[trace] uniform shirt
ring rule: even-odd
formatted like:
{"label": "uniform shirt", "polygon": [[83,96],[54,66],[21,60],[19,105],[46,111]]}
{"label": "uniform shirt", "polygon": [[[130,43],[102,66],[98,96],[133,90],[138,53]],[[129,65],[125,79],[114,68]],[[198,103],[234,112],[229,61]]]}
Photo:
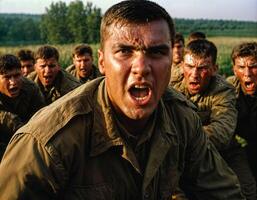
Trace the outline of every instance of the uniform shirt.
{"label": "uniform shirt", "polygon": [[236,101],[235,90],[232,85],[226,82],[224,78],[219,75],[217,75],[211,78],[209,86],[205,90],[204,92],[200,94],[190,95],[186,87],[184,78],[174,84],[173,87],[177,90],[181,92],[198,108],[197,112],[201,119],[203,125],[204,131],[207,134],[218,150],[223,150],[228,148],[230,142],[233,136],[236,125],[237,119],[237,111],[235,107]]}
{"label": "uniform shirt", "polygon": [[40,89],[43,94],[45,98],[46,103],[49,104],[53,102],[62,96],[66,94],[77,87],[81,85],[79,81],[74,77],[65,71],[66,70],[61,69],[61,70],[57,75],[51,88],[48,88],[44,87],[40,81],[36,72],[33,72],[29,74],[28,78],[32,79],[33,81],[39,85]]}
{"label": "uniform shirt", "polygon": [[175,84],[173,83],[176,82],[183,79],[182,65],[182,63],[178,63],[180,64],[172,64],[171,68],[171,72],[170,85],[171,85]]}
{"label": "uniform shirt", "polygon": [[67,73],[68,72],[75,77],[82,83],[85,83],[96,78],[101,76],[101,74],[97,67],[94,65],[92,65],[92,73],[90,74],[91,75],[85,78],[80,77],[77,72],[76,68],[74,64],[71,65],[66,68]]}
{"label": "uniform shirt", "polygon": [[[99,78],[84,84],[37,113],[30,122],[17,131],[9,145],[0,166],[0,199],[6,199],[10,200],[17,199],[59,199],[80,200],[103,199],[110,200],[117,199],[121,200],[158,199],[170,199],[178,184],[179,180],[183,178],[189,191],[193,192],[199,199],[218,200],[243,200],[237,178],[220,157],[218,153],[203,133],[199,118],[192,110],[187,100],[181,95],[173,90],[167,90],[160,101],[156,111],[156,119],[153,115],[153,125],[146,129],[149,134],[145,134],[143,143],[149,140],[150,144],[145,169],[141,170],[136,156],[131,145],[123,138],[122,128],[116,121],[116,116],[108,100],[104,78]],[[42,122],[47,125],[42,128]]]}

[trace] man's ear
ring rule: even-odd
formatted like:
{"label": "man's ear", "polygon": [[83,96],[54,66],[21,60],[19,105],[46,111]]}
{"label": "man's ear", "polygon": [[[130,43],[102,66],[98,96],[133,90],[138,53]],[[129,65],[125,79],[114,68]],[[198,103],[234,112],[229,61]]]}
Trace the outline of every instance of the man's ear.
{"label": "man's ear", "polygon": [[105,75],[104,58],[104,52],[100,49],[98,49],[98,64],[99,70],[102,75]]}

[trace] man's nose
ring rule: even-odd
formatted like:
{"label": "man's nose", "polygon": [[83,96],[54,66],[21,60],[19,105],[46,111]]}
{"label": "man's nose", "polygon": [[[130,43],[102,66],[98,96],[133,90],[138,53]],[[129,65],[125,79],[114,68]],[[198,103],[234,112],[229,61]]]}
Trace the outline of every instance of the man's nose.
{"label": "man's nose", "polygon": [[28,67],[24,67],[23,70],[23,74],[26,75],[27,74],[29,70]]}
{"label": "man's nose", "polygon": [[51,72],[52,70],[52,68],[48,66],[47,65],[44,69],[44,72],[47,73]]}
{"label": "man's nose", "polygon": [[244,76],[250,76],[251,74],[251,69],[250,71],[249,67],[245,67],[244,72]]}
{"label": "man's nose", "polygon": [[197,77],[199,73],[197,67],[193,67],[191,70],[191,73],[193,77]]}
{"label": "man's nose", "polygon": [[16,77],[12,76],[11,76],[9,80],[10,84],[16,84],[18,79]]}
{"label": "man's nose", "polygon": [[132,67],[131,72],[132,70],[133,74],[137,74],[141,76],[144,76],[150,73],[151,69],[151,64],[149,58],[147,58],[147,56],[144,52],[140,51],[141,52],[137,52],[133,59],[132,63]]}

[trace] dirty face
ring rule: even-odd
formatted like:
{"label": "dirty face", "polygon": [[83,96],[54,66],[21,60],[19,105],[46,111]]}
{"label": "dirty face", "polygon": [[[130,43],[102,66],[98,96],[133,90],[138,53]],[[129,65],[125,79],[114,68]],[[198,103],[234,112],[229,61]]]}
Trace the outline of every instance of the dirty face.
{"label": "dirty face", "polygon": [[35,71],[37,72],[39,79],[43,86],[47,87],[52,85],[58,73],[61,69],[60,66],[55,58],[50,58],[48,59],[37,59],[35,65]]}
{"label": "dirty face", "polygon": [[176,42],[174,45],[173,50],[173,62],[174,64],[178,64],[183,61],[184,45],[182,41],[178,41],[180,42]]}
{"label": "dirty face", "polygon": [[14,70],[9,70],[6,72],[2,74],[0,74],[0,92],[5,95],[11,98],[15,98],[15,97],[19,96],[22,85],[22,77],[21,70],[19,69],[12,69]]}
{"label": "dirty face", "polygon": [[184,60],[183,67],[185,84],[188,91],[191,95],[194,95],[202,92],[208,87],[211,77],[215,74],[217,70],[217,66],[216,65],[212,63],[212,58],[210,57],[204,58],[200,58],[196,56],[189,53],[184,56]]}
{"label": "dirty face", "polygon": [[235,76],[239,79],[241,86],[241,87],[245,94],[252,95],[256,94],[257,88],[257,61],[254,57],[248,56],[250,57],[239,57],[235,59],[235,65],[234,63],[233,69]]}
{"label": "dirty face", "polygon": [[87,54],[81,55],[74,55],[73,62],[73,63],[75,66],[77,72],[79,76],[79,77],[84,78],[86,78],[90,76],[92,72],[93,58],[92,56],[86,53]]}
{"label": "dirty face", "polygon": [[147,120],[156,108],[158,103],[168,84],[170,76],[170,68],[172,60],[172,46],[168,24],[163,20],[159,20],[143,24],[130,24],[122,26],[113,25],[109,29],[113,31],[105,41],[102,49],[98,51],[99,57],[99,68],[102,73],[105,74],[106,86],[109,98],[116,111],[120,114],[125,116],[130,119],[137,120]]}
{"label": "dirty face", "polygon": [[21,71],[23,76],[26,76],[33,71],[34,71],[34,61],[32,60],[23,60],[25,61],[20,61],[21,63]]}

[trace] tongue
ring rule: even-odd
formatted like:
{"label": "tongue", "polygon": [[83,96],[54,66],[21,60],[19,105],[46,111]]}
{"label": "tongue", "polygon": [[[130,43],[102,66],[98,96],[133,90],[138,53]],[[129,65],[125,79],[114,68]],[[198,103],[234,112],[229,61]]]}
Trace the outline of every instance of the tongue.
{"label": "tongue", "polygon": [[137,97],[144,97],[148,95],[148,89],[144,88],[146,89],[140,88],[132,88],[130,91],[132,96]]}

